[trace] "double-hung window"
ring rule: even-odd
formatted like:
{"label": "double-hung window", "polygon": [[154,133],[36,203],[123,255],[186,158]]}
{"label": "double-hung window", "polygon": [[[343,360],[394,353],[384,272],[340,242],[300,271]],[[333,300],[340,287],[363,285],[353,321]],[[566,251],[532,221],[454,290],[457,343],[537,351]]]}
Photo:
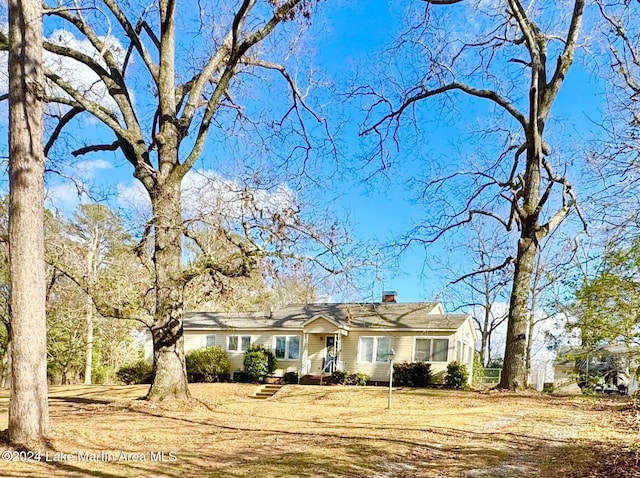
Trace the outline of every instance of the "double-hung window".
{"label": "double-hung window", "polygon": [[419,362],[447,362],[448,360],[449,339],[427,338],[417,338],[415,340],[415,344],[414,361]]}
{"label": "double-hung window", "polygon": [[365,363],[387,362],[389,359],[389,355],[391,348],[391,337],[360,337],[359,342],[358,362]]}
{"label": "double-hung window", "polygon": [[207,335],[206,338],[206,347],[216,346],[216,336],[214,335]]}
{"label": "double-hung window", "polygon": [[457,341],[456,350],[456,361],[463,363],[464,361],[464,345],[462,341]]}
{"label": "double-hung window", "polygon": [[231,335],[227,337],[227,351],[232,352],[243,352],[247,351],[251,343],[251,336],[245,336]]}
{"label": "double-hung window", "polygon": [[275,355],[277,359],[286,360],[300,360],[300,336],[277,336],[274,338],[275,342]]}

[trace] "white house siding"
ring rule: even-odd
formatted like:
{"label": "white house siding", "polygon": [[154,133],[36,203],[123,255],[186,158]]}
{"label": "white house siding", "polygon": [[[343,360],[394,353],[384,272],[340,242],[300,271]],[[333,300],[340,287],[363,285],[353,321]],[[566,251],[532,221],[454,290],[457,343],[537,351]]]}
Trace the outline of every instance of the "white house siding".
{"label": "white house siding", "polygon": [[[423,333],[414,331],[400,332],[391,332],[371,330],[365,331],[351,331],[348,336],[342,338],[342,358],[348,371],[355,372],[359,371],[367,373],[373,381],[387,381],[389,374],[389,362],[379,362],[373,363],[359,362],[358,357],[360,337],[390,337],[392,349],[396,352],[393,362],[414,362],[414,345],[416,337],[431,338],[449,338],[448,361],[453,361],[455,349],[455,334],[444,332],[435,332]],[[441,381],[448,362],[431,362],[431,371],[436,381]]]}
{"label": "white house siding", "polygon": [[[302,331],[296,331],[253,330],[228,330],[202,331],[190,330],[185,333],[185,353],[187,354],[194,350],[201,349],[206,346],[206,337],[209,335],[216,335],[216,346],[219,346],[227,352],[229,359],[231,372],[244,371],[244,352],[236,352],[227,350],[227,337],[232,335],[241,336],[250,336],[252,345],[260,344],[271,349],[275,348],[274,347],[275,336],[301,336],[300,346],[302,349]],[[285,372],[292,371],[298,371],[301,366],[301,360],[286,360],[278,359],[279,366],[274,375],[279,376],[283,376]],[[302,350],[299,355],[302,356]]]}
{"label": "white house siding", "polygon": [[310,322],[305,326],[304,330],[306,333],[317,334],[332,334],[336,333],[337,328],[336,324],[333,323],[320,317]]}
{"label": "white house siding", "polygon": [[[317,374],[321,373],[324,362],[326,343],[326,335],[317,334],[309,334],[308,339],[308,358],[310,362],[310,374]],[[332,331],[335,332],[335,325]],[[334,335],[331,332],[327,335]]]}
{"label": "white house siding", "polygon": [[[471,319],[467,318],[455,331],[380,330],[375,327],[364,329],[352,329],[345,335],[341,335],[341,350],[340,359],[344,365],[344,370],[351,372],[366,372],[373,381],[388,381],[388,361],[370,363],[358,361],[360,337],[390,337],[392,347],[396,353],[394,362],[414,362],[416,338],[449,338],[447,362],[431,362],[431,370],[434,381],[439,383],[443,380],[448,362],[460,359],[472,370],[475,335]],[[307,321],[303,331],[301,322],[298,330],[274,328],[262,329],[229,328],[225,329],[201,329],[189,328],[184,330],[185,353],[206,347],[208,335],[216,336],[216,345],[227,351],[227,336],[234,335],[251,337],[251,344],[261,344],[271,349],[275,347],[275,336],[300,336],[300,358],[296,360],[278,359],[279,366],[274,375],[280,376],[289,371],[300,371],[303,365],[305,338],[308,348],[306,357],[311,363],[310,373],[320,373],[325,352],[325,338],[340,332],[338,325],[319,316],[314,320]],[[232,372],[243,370],[244,353],[240,351],[228,351]],[[149,362],[153,361],[150,336],[145,344],[145,356]]]}

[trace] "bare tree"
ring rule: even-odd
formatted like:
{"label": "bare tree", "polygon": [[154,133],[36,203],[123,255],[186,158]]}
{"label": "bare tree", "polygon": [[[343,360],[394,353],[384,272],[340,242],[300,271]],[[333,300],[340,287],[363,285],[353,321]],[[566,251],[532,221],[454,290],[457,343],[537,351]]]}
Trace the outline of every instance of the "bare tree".
{"label": "bare tree", "polygon": [[[224,123],[235,115],[238,120],[247,117],[246,109],[238,103],[236,93],[243,95],[237,78],[255,75],[258,70],[270,72],[280,77],[289,88],[291,104],[278,123],[290,134],[297,134],[305,141],[303,125],[296,131],[295,126],[306,113],[313,115],[307,105],[304,93],[283,65],[263,55],[265,49],[259,47],[282,23],[299,18],[306,22],[315,2],[308,0],[244,0],[232,6],[221,3],[209,6],[198,4],[202,17],[212,14],[218,23],[205,29],[212,41],[203,47],[204,55],[194,55],[195,66],[189,71],[178,55],[176,37],[176,2],[172,0],[157,0],[146,9],[110,0],[74,2],[74,8],[65,8],[57,4],[45,7],[45,15],[64,22],[92,46],[93,55],[76,49],[62,41],[45,41],[45,50],[90,70],[96,79],[88,89],[80,88],[64,75],[51,70],[45,72],[53,86],[49,100],[68,107],[46,144],[47,151],[63,129],[82,113],[88,113],[109,129],[114,137],[112,142],[87,144],[72,154],[80,155],[103,151],[120,151],[133,168],[135,176],[144,187],[150,199],[152,214],[144,238],[153,242],[150,265],[155,279],[153,321],[150,328],[153,337],[155,376],[147,398],[155,400],[188,397],[182,334],[183,288],[192,278],[191,271],[184,272],[182,261],[182,240],[183,236],[181,184],[184,178],[201,156],[212,125]],[[240,258],[233,267],[211,261],[206,266],[217,267],[221,273],[242,274],[253,261],[250,256],[260,252],[248,247],[239,247]],[[135,102],[133,92],[145,74],[152,94],[145,97],[153,106],[149,116],[147,101]],[[90,93],[97,83],[106,96],[98,98]],[[121,310],[108,315],[122,316]],[[130,72],[134,64],[137,72]]]}
{"label": "bare tree", "polygon": [[502,308],[500,303],[506,303],[508,296],[507,292],[513,270],[511,265],[512,259],[509,255],[505,256],[509,239],[500,228],[487,227],[486,221],[479,221],[477,225],[470,225],[473,236],[465,249],[470,255],[474,270],[472,273],[461,276],[455,282],[462,284],[467,289],[471,300],[466,306],[471,307],[473,320],[480,335],[480,352],[484,366],[488,366],[493,357],[491,345],[491,340],[498,328],[507,321],[507,307]]}
{"label": "bare tree", "polygon": [[9,236],[11,340],[11,382],[9,408],[9,438],[13,443],[24,444],[43,439],[49,431],[49,418],[47,398],[46,355],[46,311],[44,247],[44,182],[43,119],[44,81],[42,67],[42,9],[39,0],[9,0],[9,141],[10,155],[9,166],[10,188],[9,219]]}
{"label": "bare tree", "polygon": [[640,4],[626,0],[597,1],[595,3],[600,15],[599,21],[603,24],[601,41],[596,45],[601,48],[593,53],[598,65],[597,72],[606,86],[607,102],[598,139],[592,146],[594,150],[589,159],[590,172],[593,179],[593,217],[600,224],[599,236],[607,235],[606,241],[627,242],[637,236],[640,229],[640,218],[637,195],[640,173],[637,165],[640,154],[638,139],[640,135],[640,110],[638,106],[640,95],[640,30],[637,20],[640,10]]}
{"label": "bare tree", "polygon": [[[132,253],[132,239],[125,229],[122,219],[114,211],[103,205],[95,204],[81,204],[70,221],[64,221],[62,230],[58,231],[59,236],[50,241],[50,250],[57,246],[61,246],[65,262],[69,265],[73,265],[75,269],[89,284],[93,284],[97,287],[120,287],[106,276],[103,271],[135,259]],[[86,295],[85,316],[86,335],[84,340],[85,360],[84,383],[91,384],[93,363],[95,308],[91,295]],[[131,270],[130,274],[134,274],[136,270]],[[47,255],[52,259],[52,252]],[[66,242],[63,246],[63,236]],[[132,279],[127,279],[130,284]]]}
{"label": "bare tree", "polygon": [[[573,62],[585,7],[585,0],[574,0],[566,13],[559,5],[553,16],[535,2],[527,7],[517,0],[506,0],[499,2],[426,1],[427,5],[421,22],[400,36],[394,52],[395,58],[413,58],[421,64],[403,65],[401,78],[392,79],[385,77],[386,84],[397,88],[395,97],[372,86],[362,87],[355,92],[370,98],[370,108],[362,134],[373,135],[381,146],[389,141],[398,145],[403,119],[418,121],[418,104],[434,97],[441,98],[443,106],[454,104],[463,95],[473,100],[480,99],[491,105],[487,115],[496,121],[485,126],[482,135],[502,134],[503,151],[494,151],[493,144],[486,147],[489,158],[469,171],[452,171],[428,183],[422,197],[429,198],[447,191],[459,198],[458,202],[447,200],[432,223],[420,226],[414,230],[412,241],[431,243],[450,231],[481,217],[494,219],[508,231],[518,227],[519,232],[510,300],[505,358],[500,388],[519,389],[526,385],[526,341],[529,295],[535,260],[541,241],[562,222],[576,206],[574,194],[558,157],[554,156],[544,137],[545,128],[558,93]],[[450,8],[432,8],[430,4],[445,4],[456,3],[462,25],[456,24],[442,12]],[[527,89],[523,90],[524,78],[528,79]]]}

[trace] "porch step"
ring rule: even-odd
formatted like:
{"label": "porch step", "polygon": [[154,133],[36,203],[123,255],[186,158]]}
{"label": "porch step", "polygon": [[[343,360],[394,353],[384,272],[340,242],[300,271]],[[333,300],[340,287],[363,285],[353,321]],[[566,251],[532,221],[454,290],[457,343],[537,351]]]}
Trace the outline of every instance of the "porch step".
{"label": "porch step", "polygon": [[251,397],[258,399],[266,399],[271,397],[281,389],[284,385],[270,384],[266,384],[261,386],[261,388]]}

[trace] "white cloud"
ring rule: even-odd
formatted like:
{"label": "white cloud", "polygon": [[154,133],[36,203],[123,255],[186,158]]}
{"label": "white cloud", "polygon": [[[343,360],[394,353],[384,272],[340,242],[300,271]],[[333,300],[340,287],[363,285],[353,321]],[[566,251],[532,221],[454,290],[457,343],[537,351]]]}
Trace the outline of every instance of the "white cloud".
{"label": "white cloud", "polygon": [[[274,214],[281,214],[289,210],[295,209],[295,194],[284,184],[268,190],[246,187],[236,180],[225,179],[213,171],[205,170],[195,171],[191,170],[185,177],[182,184],[182,208],[184,218],[211,216],[230,221],[239,218],[246,213],[253,213],[268,217]],[[128,184],[118,184],[118,203],[123,207],[134,210],[148,217],[151,215],[151,204],[147,193],[139,181]]]}
{"label": "white cloud", "polygon": [[81,202],[85,202],[87,199],[87,195],[82,189],[82,185],[66,182],[61,184],[57,184],[46,188],[46,203],[48,207],[64,211],[73,211]]}
{"label": "white cloud", "polygon": [[258,189],[243,185],[235,180],[224,179],[213,171],[192,171],[185,176],[183,183],[183,212],[186,217],[196,217],[200,215],[215,216],[230,220],[240,217],[249,212],[253,212],[267,216],[277,213],[281,213],[288,209],[294,208],[295,204],[294,196],[291,190],[284,185],[280,185],[270,190]]}
{"label": "white cloud", "polygon": [[149,197],[142,184],[138,181],[135,181],[130,184],[118,184],[117,188],[118,196],[118,203],[122,208],[133,210],[148,218],[151,214],[151,206]]}
{"label": "white cloud", "polygon": [[[116,104],[108,94],[107,89],[94,71],[84,64],[63,56],[56,55],[45,51],[43,58],[44,63],[47,67],[70,83],[73,87],[84,95],[88,100],[99,103],[113,111],[117,111]],[[87,39],[78,39],[70,32],[66,30],[55,30],[47,40],[56,45],[66,47],[84,54],[90,57],[99,64],[106,68],[106,64],[99,53]],[[100,38],[108,49],[113,53],[118,64],[122,66],[125,56],[125,52],[121,44],[116,38],[110,36]],[[63,94],[61,89],[54,87],[49,92],[55,94]]]}
{"label": "white cloud", "polygon": [[100,159],[96,159],[98,160],[84,161],[79,163],[75,165],[75,169],[79,175],[83,178],[88,179],[94,178],[97,172],[101,170],[105,170],[112,169],[113,165],[108,161]]}
{"label": "white cloud", "polygon": [[46,199],[47,207],[66,212],[72,212],[79,204],[91,201],[89,194],[92,182],[95,178],[98,171],[111,169],[113,167],[111,163],[104,160],[98,159],[90,161],[82,161],[66,167],[61,164],[63,176],[74,179],[63,179],[59,176],[51,176],[51,181],[46,186]]}
{"label": "white cloud", "polygon": [[[96,73],[84,64],[64,56],[58,55],[45,51],[43,55],[43,62],[45,66],[68,82],[73,88],[82,93],[84,97],[116,112],[117,106]],[[102,66],[106,66],[99,51],[94,48],[88,40],[76,38],[72,33],[66,30],[61,29],[53,32],[47,40],[53,44],[66,47],[87,55]],[[118,39],[111,36],[99,37],[113,54],[118,64],[122,66],[125,56],[125,51]],[[0,52],[0,92],[5,94],[8,90],[8,52]],[[52,84],[48,84],[47,88],[49,95],[69,97],[61,89]]]}

